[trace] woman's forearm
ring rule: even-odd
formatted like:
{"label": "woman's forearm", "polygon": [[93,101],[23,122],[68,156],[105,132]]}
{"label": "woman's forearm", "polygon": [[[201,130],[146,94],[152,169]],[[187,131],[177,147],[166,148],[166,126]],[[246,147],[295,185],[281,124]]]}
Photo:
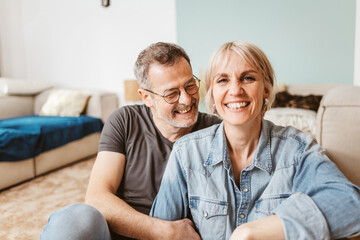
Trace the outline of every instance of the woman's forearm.
{"label": "woman's forearm", "polygon": [[270,240],[274,239],[278,240],[281,239],[285,239],[285,232],[280,218],[276,214],[271,216],[267,217],[251,222],[241,225],[235,229],[230,239],[231,240],[250,240],[265,239]]}

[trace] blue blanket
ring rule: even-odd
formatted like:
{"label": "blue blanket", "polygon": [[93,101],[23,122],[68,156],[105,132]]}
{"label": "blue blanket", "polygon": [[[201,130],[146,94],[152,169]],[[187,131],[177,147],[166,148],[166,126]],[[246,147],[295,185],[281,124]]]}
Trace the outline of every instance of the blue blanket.
{"label": "blue blanket", "polygon": [[101,132],[103,125],[101,119],[86,116],[74,117],[63,117],[41,116],[33,115],[23,117],[0,120],[0,161],[17,161],[22,160],[36,156],[43,152],[56,148],[72,141],[80,139],[85,136],[95,132]]}

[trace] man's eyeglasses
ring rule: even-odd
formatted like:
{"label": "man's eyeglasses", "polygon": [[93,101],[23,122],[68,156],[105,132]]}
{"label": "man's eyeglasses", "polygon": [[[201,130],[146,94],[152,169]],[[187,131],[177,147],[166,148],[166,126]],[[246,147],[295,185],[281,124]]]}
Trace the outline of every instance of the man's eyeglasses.
{"label": "man's eyeglasses", "polygon": [[[181,92],[180,89],[182,88],[170,88],[172,89],[165,90],[163,95],[159,94],[147,89],[143,89],[146,91],[161,97],[164,98],[165,101],[170,104],[174,104],[175,103],[179,100]],[[186,83],[183,88],[188,95],[193,95],[197,93],[199,89],[200,85],[200,79],[198,79],[194,74],[192,79],[191,79],[187,82]]]}

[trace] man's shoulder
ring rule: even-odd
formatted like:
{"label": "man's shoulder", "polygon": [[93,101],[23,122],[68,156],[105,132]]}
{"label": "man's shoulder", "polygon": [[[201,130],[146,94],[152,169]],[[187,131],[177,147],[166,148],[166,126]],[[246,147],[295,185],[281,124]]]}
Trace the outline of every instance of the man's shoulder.
{"label": "man's shoulder", "polygon": [[199,112],[198,120],[196,126],[194,127],[194,131],[195,131],[209,127],[215,124],[217,124],[221,122],[221,120],[218,116],[206,113]]}
{"label": "man's shoulder", "polygon": [[174,147],[177,146],[177,147],[182,146],[186,146],[184,147],[199,145],[197,144],[203,145],[207,143],[211,143],[213,140],[216,134],[218,129],[221,124],[216,123],[208,127],[198,130],[185,135],[176,141]]}
{"label": "man's shoulder", "polygon": [[149,111],[147,107],[143,104],[136,104],[132,105],[126,105],[122,106],[114,111],[111,115],[111,118],[126,118],[138,116],[144,116],[148,117],[149,115]]}
{"label": "man's shoulder", "polygon": [[135,104],[131,105],[127,105],[121,106],[118,110],[121,112],[138,113],[143,113],[148,111],[148,109],[145,104]]}

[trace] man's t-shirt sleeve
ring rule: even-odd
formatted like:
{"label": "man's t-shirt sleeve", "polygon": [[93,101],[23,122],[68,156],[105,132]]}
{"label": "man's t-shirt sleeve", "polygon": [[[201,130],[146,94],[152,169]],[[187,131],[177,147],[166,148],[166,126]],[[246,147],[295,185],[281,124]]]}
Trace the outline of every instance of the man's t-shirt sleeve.
{"label": "man's t-shirt sleeve", "polygon": [[126,119],[128,118],[126,108],[123,107],[116,110],[110,115],[105,124],[103,128],[99,145],[98,152],[105,151],[110,151],[125,154],[126,150],[125,142],[127,131],[125,124],[127,122]]}

